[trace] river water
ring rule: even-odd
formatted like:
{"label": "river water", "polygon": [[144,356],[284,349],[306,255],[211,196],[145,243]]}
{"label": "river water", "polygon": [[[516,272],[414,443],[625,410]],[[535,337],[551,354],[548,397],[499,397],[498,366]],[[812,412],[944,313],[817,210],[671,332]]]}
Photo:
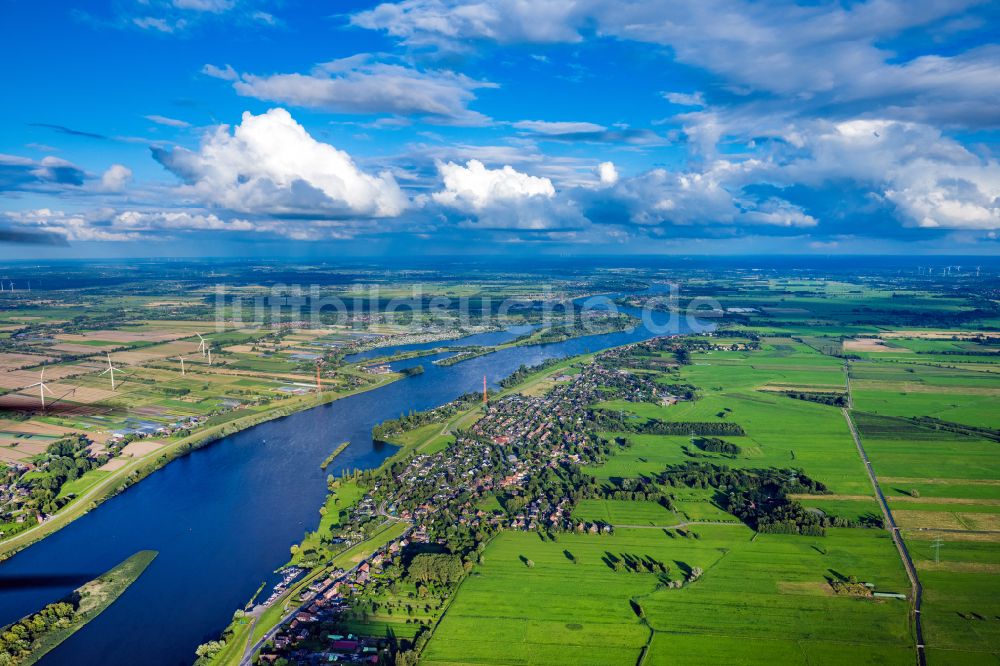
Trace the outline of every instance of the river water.
{"label": "river water", "polygon": [[[395,367],[423,364],[425,372],[373,390],[263,424],[228,437],[173,462],[76,521],[0,565],[0,626],[37,610],[143,548],[157,550],[160,555],[119,600],[42,660],[43,666],[94,664],[115,666],[191,664],[197,644],[215,638],[265,579],[288,559],[290,547],[318,523],[318,510],[326,496],[325,476],[347,469],[376,467],[395,450],[390,446],[372,444],[371,427],[386,419],[443,404],[467,392],[481,390],[484,374],[491,388],[523,364],[534,366],[548,359],[586,353],[666,334],[711,327],[681,321],[676,329],[657,328],[667,317],[659,314],[634,330],[571,339],[560,343],[510,348],[444,367],[416,358]],[[320,462],[343,440],[352,443],[325,472],[319,468]]]}

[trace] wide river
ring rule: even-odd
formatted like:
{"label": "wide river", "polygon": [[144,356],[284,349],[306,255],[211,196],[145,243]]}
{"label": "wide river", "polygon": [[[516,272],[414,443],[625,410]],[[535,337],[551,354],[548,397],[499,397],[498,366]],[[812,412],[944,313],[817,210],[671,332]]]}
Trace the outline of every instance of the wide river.
{"label": "wide river", "polygon": [[[667,319],[664,313],[629,331],[577,338],[552,344],[509,348],[446,367],[434,366],[427,357],[394,364],[397,368],[422,363],[425,373],[264,424],[228,437],[177,460],[52,535],[0,564],[0,626],[37,610],[143,548],[157,550],[160,556],[117,602],[43,659],[43,666],[94,664],[115,666],[191,664],[196,646],[217,636],[263,581],[273,579],[272,572],[289,558],[289,548],[318,523],[318,512],[326,493],[325,478],[344,469],[377,467],[395,449],[372,444],[371,428],[379,422],[413,410],[432,408],[481,387],[484,374],[492,388],[523,364],[534,366],[548,359],[596,351],[660,335],[693,330],[683,319],[672,331],[659,326]],[[325,472],[319,463],[343,440],[352,443]],[[711,324],[693,326],[706,330]]]}

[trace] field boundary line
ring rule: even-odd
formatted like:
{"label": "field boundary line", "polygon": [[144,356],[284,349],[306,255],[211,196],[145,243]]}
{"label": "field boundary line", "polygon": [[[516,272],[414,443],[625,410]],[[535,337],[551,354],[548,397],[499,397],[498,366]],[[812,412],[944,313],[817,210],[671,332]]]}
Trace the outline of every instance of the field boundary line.
{"label": "field boundary line", "polygon": [[915,631],[916,647],[916,659],[918,666],[926,666],[926,659],[921,622],[921,606],[922,588],[915,568],[892,515],[891,510],[881,489],[871,463],[863,446],[860,436],[852,419],[848,408],[843,408],[842,412],[847,423],[853,439],[874,490],[891,536],[899,554],[911,584],[911,608]]}

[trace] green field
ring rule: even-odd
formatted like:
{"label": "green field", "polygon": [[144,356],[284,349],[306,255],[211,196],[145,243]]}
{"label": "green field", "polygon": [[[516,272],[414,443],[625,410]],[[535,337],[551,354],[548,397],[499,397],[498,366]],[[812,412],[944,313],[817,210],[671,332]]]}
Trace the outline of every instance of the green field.
{"label": "green field", "polygon": [[[912,663],[913,651],[907,623],[907,602],[867,600],[833,596],[826,581],[833,571],[875,583],[877,590],[906,591],[907,580],[887,534],[871,530],[839,530],[820,540],[825,554],[815,548],[818,539],[754,534],[744,526],[706,526],[697,527],[698,538],[680,536],[677,531],[620,529],[612,536],[566,534],[553,543],[540,541],[534,534],[501,533],[486,550],[484,563],[466,580],[425,653],[423,663],[434,665],[467,664],[635,664],[652,631],[653,639],[646,663],[703,663],[706,650],[719,657],[710,663],[749,663],[745,642],[761,646],[757,658],[785,652],[810,663]],[[608,553],[649,556],[668,563],[671,579],[679,580],[693,566],[705,570],[702,578],[679,589],[662,589],[657,574],[616,573],[605,562]],[[641,607],[650,626],[643,625],[630,603],[634,599]],[[525,567],[524,558],[534,561],[534,567]]]}

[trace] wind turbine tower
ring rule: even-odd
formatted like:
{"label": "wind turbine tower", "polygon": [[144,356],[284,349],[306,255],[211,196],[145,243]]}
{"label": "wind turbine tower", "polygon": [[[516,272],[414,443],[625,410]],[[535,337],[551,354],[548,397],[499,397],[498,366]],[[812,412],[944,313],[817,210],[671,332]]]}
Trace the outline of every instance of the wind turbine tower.
{"label": "wind turbine tower", "polygon": [[202,356],[206,356],[206,341],[200,333],[196,333],[200,341],[198,349]]}
{"label": "wind turbine tower", "polygon": [[108,368],[99,374],[102,375],[110,373],[110,376],[112,391],[116,391],[116,387],[114,373],[117,368],[114,366],[110,357],[110,353],[106,351],[108,364]]}
{"label": "wind turbine tower", "polygon": [[184,362],[186,357],[181,356],[177,357],[179,358],[181,364],[182,376],[187,374],[186,373],[185,364]]}
{"label": "wind turbine tower", "polygon": [[44,381],[44,366],[40,372],[40,381],[30,386],[26,387],[28,389],[36,387],[39,387],[39,392],[42,410],[45,411],[45,393],[47,390],[51,396],[52,392],[47,386]]}

